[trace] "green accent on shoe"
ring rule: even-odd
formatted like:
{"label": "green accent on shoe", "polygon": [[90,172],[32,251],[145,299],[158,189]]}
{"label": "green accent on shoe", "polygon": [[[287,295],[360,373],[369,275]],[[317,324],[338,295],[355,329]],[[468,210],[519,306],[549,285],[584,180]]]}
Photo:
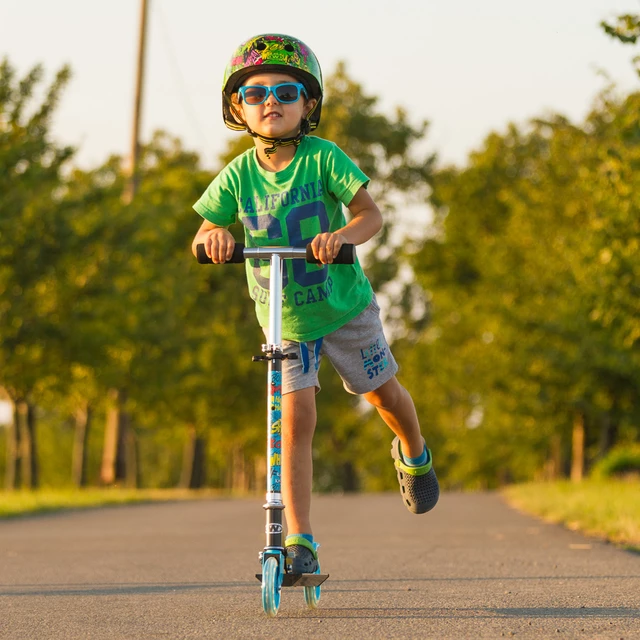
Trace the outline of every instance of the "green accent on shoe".
{"label": "green accent on shoe", "polygon": [[317,543],[310,542],[302,536],[298,535],[292,535],[286,537],[285,542],[285,548],[290,546],[299,545],[304,547],[310,551],[316,561],[318,557],[317,552]]}
{"label": "green accent on shoe", "polygon": [[397,458],[394,458],[394,464],[396,468],[412,476],[419,476],[426,475],[432,469],[432,457],[430,449],[426,448],[428,460],[424,465],[416,467],[407,465],[404,461],[400,443],[398,438],[395,438],[394,443],[397,441]]}
{"label": "green accent on shoe", "polygon": [[432,468],[432,460],[431,453],[429,449],[427,449],[428,454],[429,458],[428,462],[424,465],[419,467],[412,467],[405,464],[402,460],[398,459],[394,460],[394,464],[396,468],[401,470],[405,473],[415,476],[419,476],[427,474]]}

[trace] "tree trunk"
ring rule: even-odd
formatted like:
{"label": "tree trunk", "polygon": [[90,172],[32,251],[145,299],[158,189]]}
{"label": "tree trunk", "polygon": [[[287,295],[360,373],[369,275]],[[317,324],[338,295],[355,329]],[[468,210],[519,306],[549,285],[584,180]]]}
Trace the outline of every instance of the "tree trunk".
{"label": "tree trunk", "polygon": [[205,475],[205,457],[206,443],[205,439],[199,436],[194,425],[189,425],[187,429],[187,438],[183,452],[183,460],[180,480],[179,483],[180,488],[191,489],[198,489],[204,487]]}
{"label": "tree trunk", "polygon": [[359,488],[358,475],[352,461],[346,461],[341,465],[342,473],[342,489],[346,492],[357,492]]}
{"label": "tree trunk", "polygon": [[231,466],[229,470],[230,481],[228,486],[233,491],[237,491],[244,492],[246,488],[246,469],[245,458],[242,447],[236,445],[232,450],[230,458],[231,462]]}
{"label": "tree trunk", "polygon": [[85,487],[87,483],[87,442],[91,418],[91,408],[89,403],[84,403],[75,411],[75,424],[72,466],[73,483],[77,488]]}
{"label": "tree trunk", "polygon": [[181,472],[179,483],[179,488],[186,489],[191,487],[193,470],[195,462],[196,434],[196,428],[192,425],[188,425],[187,430],[187,437],[183,449],[183,456]]}
{"label": "tree trunk", "polygon": [[39,471],[37,455],[36,423],[34,406],[26,400],[22,400],[17,402],[17,413],[21,435],[22,463],[22,486],[31,489],[37,489],[39,485]]}
{"label": "tree trunk", "polygon": [[618,424],[616,420],[612,419],[611,412],[608,412],[603,415],[601,426],[599,448],[599,458],[604,457],[616,443],[618,435]]}
{"label": "tree trunk", "polygon": [[552,481],[560,478],[562,474],[562,439],[559,433],[555,433],[551,436],[550,449],[550,457],[547,466],[547,479]]}
{"label": "tree trunk", "polygon": [[256,491],[259,492],[266,490],[267,482],[267,461],[265,456],[260,456],[254,460],[254,482]]}
{"label": "tree trunk", "polygon": [[583,481],[584,471],[585,447],[585,430],[584,415],[581,413],[576,413],[574,416],[572,436],[572,453],[571,476],[571,481],[577,483]]}
{"label": "tree trunk", "polygon": [[22,480],[22,451],[20,422],[16,403],[13,401],[13,422],[7,430],[7,453],[5,475],[5,489],[9,491],[14,490],[20,487]]}
{"label": "tree trunk", "polygon": [[140,485],[139,478],[138,452],[137,439],[136,434],[131,424],[130,418],[129,414],[125,414],[126,418],[125,428],[122,431],[124,439],[122,450],[124,457],[124,467],[121,469],[122,475],[117,477],[121,478],[125,486],[129,488],[136,488]]}
{"label": "tree trunk", "polygon": [[113,389],[109,393],[111,404],[107,414],[103,452],[100,476],[102,484],[111,485],[123,482],[129,486],[136,484],[135,444],[135,436],[130,433],[130,420],[124,406],[126,402],[126,391]]}
{"label": "tree trunk", "polygon": [[104,485],[112,485],[115,481],[115,463],[118,441],[119,405],[118,407],[119,397],[118,391],[111,389],[109,393],[111,404],[107,411],[102,458],[100,476],[101,483]]}

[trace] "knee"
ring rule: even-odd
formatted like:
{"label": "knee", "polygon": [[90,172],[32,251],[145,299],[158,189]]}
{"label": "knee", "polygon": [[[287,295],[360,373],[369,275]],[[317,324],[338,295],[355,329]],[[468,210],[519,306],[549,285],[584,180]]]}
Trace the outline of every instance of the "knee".
{"label": "knee", "polygon": [[282,396],[282,424],[283,434],[285,438],[290,438],[294,440],[303,440],[312,438],[316,427],[316,416],[315,389],[311,388],[286,394]]}
{"label": "knee", "polygon": [[406,391],[394,377],[377,389],[364,395],[366,400],[377,409],[392,411],[401,402]]}

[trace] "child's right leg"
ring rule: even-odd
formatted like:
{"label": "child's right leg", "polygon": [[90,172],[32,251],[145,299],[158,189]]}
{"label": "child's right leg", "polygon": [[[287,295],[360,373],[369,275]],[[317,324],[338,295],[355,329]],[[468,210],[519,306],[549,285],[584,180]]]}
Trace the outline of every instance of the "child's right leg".
{"label": "child's right leg", "polygon": [[316,423],[315,386],[284,394],[282,398],[282,491],[288,532],[311,535],[310,510],[313,471],[312,462],[312,444]]}
{"label": "child's right leg", "polygon": [[312,445],[316,422],[315,386],[286,393],[282,396],[282,491],[288,535],[285,544],[287,551],[287,558],[293,573],[313,573],[317,571],[317,554],[314,544],[310,519],[310,512],[313,470],[312,461]]}

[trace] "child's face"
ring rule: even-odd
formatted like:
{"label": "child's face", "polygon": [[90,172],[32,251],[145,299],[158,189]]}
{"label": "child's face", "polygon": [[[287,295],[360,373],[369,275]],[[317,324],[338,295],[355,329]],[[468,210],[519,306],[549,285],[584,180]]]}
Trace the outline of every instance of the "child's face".
{"label": "child's face", "polygon": [[[286,138],[295,136],[299,131],[301,119],[308,114],[315,104],[315,99],[307,100],[302,92],[299,99],[293,103],[280,103],[270,92],[264,103],[257,105],[250,105],[241,100],[238,106],[243,118],[251,130],[263,136],[271,138]],[[255,85],[261,85],[269,87],[288,82],[299,83],[297,79],[290,75],[278,73],[257,73],[246,79],[242,86]]]}

